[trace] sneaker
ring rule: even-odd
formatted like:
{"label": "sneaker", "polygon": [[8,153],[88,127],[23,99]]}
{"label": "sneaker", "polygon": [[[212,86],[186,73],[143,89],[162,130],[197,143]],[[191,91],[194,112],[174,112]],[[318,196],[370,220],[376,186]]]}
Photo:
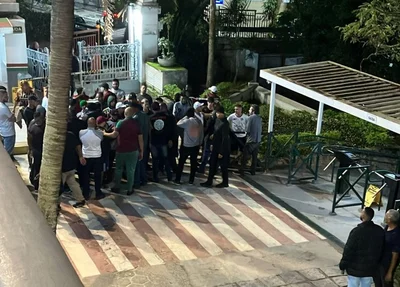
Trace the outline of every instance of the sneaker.
{"label": "sneaker", "polygon": [[172,182],[176,185],[181,185],[181,182],[176,180]]}
{"label": "sneaker", "polygon": [[127,191],[127,195],[129,196],[133,194],[134,193],[134,189],[130,189],[132,190]]}
{"label": "sneaker", "polygon": [[216,188],[225,188],[229,187],[229,185],[224,183],[220,183],[216,185]]}
{"label": "sneaker", "polygon": [[83,201],[77,202],[73,205],[74,208],[78,208],[83,207],[86,203],[86,202],[84,199]]}
{"label": "sneaker", "polygon": [[208,182],[207,182],[200,183],[200,186],[209,188],[213,187],[211,186],[213,185]]}
{"label": "sneaker", "polygon": [[190,183],[188,184],[193,185],[194,183],[194,181],[192,180],[188,182]]}

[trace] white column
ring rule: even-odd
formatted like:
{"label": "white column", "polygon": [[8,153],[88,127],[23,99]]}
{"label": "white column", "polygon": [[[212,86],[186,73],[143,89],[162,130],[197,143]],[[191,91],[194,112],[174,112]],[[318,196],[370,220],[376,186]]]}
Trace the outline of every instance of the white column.
{"label": "white column", "polygon": [[137,57],[138,61],[138,73],[140,82],[145,82],[145,63],[147,59],[153,57],[157,57],[158,53],[159,24],[158,19],[158,15],[162,12],[157,2],[153,0],[138,0],[134,8],[133,13],[134,39],[139,44]]}
{"label": "white column", "polygon": [[276,93],[276,83],[271,83],[270,103],[269,118],[268,129],[268,133],[269,133],[273,132],[274,116],[275,101]]}
{"label": "white column", "polygon": [[[135,9],[135,5],[131,2],[128,7],[128,43],[131,44],[130,51],[130,70],[131,72],[135,70],[135,63],[137,50],[134,44],[135,43],[134,32],[134,23]],[[134,79],[133,74],[131,74],[129,79],[133,80]]]}
{"label": "white column", "polygon": [[320,102],[319,105],[318,114],[317,123],[316,134],[317,136],[321,134],[323,120],[324,104],[325,103]]}

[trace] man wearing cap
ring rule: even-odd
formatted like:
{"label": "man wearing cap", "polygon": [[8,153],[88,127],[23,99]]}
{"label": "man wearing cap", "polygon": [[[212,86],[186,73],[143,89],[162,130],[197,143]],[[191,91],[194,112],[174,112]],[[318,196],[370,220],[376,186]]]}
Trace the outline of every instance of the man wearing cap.
{"label": "man wearing cap", "polygon": [[127,106],[123,103],[121,102],[117,102],[116,107],[117,112],[118,110],[119,119],[123,119],[124,117],[124,111]]}
{"label": "man wearing cap", "polygon": [[14,123],[16,122],[16,118],[14,114],[10,110],[6,103],[7,103],[9,99],[8,95],[7,90],[4,86],[0,86],[0,136],[2,139],[3,144],[5,149],[11,157],[15,144],[15,128]]}
{"label": "man wearing cap", "polygon": [[218,90],[216,86],[212,86],[209,88],[209,92],[207,96],[208,97],[218,98],[218,94],[217,96]]}
{"label": "man wearing cap", "polygon": [[135,172],[137,161],[142,159],[143,155],[143,136],[141,132],[140,127],[137,121],[133,119],[134,112],[132,108],[127,108],[124,112],[125,116],[124,120],[119,121],[113,133],[104,133],[105,136],[113,138],[118,138],[118,142],[116,158],[116,165],[114,182],[115,184],[111,191],[115,193],[119,193],[120,189],[122,174],[124,169],[126,170],[127,178],[127,195],[130,195],[134,193],[134,187],[133,189]]}
{"label": "man wearing cap", "polygon": [[220,105],[216,110],[216,118],[212,140],[211,145],[210,169],[207,181],[199,185],[206,187],[212,187],[214,177],[216,173],[219,165],[221,168],[222,178],[222,182],[216,185],[217,188],[223,188],[229,186],[228,179],[228,169],[230,157],[230,130],[229,123],[225,115],[224,108]]}
{"label": "man wearing cap", "polygon": [[197,102],[194,103],[193,107],[195,110],[195,116],[200,120],[203,125],[204,125],[204,116],[202,112],[203,106],[204,104],[197,101]]}
{"label": "man wearing cap", "polygon": [[88,117],[87,115],[88,111],[87,106],[87,101],[85,100],[81,100],[79,104],[81,109],[82,110],[78,113],[77,114],[77,118],[78,118],[83,121],[86,121]]}

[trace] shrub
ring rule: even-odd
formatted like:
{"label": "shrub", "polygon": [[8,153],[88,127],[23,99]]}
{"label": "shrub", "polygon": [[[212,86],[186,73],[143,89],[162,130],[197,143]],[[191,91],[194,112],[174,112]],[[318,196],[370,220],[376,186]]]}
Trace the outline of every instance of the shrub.
{"label": "shrub", "polygon": [[165,85],[163,88],[163,96],[166,96],[172,98],[170,99],[174,99],[175,94],[179,93],[183,92],[182,91],[178,86],[174,84],[175,85]]}

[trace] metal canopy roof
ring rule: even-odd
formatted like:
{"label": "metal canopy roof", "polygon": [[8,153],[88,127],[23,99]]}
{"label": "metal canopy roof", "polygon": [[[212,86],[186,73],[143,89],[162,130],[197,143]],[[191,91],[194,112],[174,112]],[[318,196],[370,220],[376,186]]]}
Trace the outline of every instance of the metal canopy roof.
{"label": "metal canopy roof", "polygon": [[378,125],[382,127],[400,134],[400,85],[350,68],[330,61],[282,67],[264,70],[260,70],[260,76],[265,79],[278,85],[289,89],[337,109]]}

